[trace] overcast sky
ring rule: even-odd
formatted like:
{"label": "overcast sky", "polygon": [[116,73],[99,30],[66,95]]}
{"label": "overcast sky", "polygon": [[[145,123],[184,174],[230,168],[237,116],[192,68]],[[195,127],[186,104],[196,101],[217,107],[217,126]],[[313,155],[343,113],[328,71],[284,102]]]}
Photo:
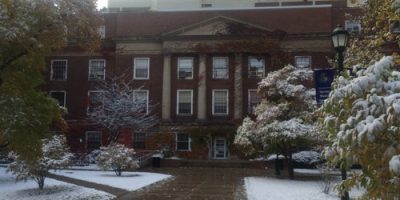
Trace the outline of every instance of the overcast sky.
{"label": "overcast sky", "polygon": [[107,7],[107,4],[108,0],[97,0],[97,8],[100,9],[104,7]]}

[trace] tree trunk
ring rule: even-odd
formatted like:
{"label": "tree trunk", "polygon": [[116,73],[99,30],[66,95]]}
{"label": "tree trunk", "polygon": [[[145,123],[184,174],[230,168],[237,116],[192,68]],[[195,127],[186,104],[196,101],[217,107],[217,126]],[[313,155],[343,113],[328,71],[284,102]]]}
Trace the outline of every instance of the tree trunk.
{"label": "tree trunk", "polygon": [[121,176],[122,174],[122,170],[118,168],[114,170],[114,171],[117,176]]}
{"label": "tree trunk", "polygon": [[118,142],[119,134],[119,129],[115,131],[111,131],[110,134],[109,139],[108,137],[107,145],[111,144],[112,143],[116,143]]}
{"label": "tree trunk", "polygon": [[42,190],[44,187],[45,176],[43,175],[39,175],[36,177],[36,181],[40,190]]}
{"label": "tree trunk", "polygon": [[280,165],[279,156],[280,155],[276,154],[275,165],[275,175],[280,175]]}
{"label": "tree trunk", "polygon": [[294,178],[294,172],[292,160],[292,155],[290,154],[288,159],[287,160],[288,166],[288,170],[289,178],[293,180]]}

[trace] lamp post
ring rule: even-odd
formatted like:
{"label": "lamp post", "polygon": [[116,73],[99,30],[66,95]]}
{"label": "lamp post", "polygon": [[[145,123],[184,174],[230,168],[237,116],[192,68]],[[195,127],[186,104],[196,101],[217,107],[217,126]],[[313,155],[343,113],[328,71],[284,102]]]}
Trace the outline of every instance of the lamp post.
{"label": "lamp post", "polygon": [[[339,25],[333,30],[333,31],[331,35],[333,45],[338,55],[338,74],[340,75],[343,70],[343,66],[344,58],[343,53],[346,49],[346,47],[348,39],[349,34],[347,30],[343,29],[343,27]],[[345,165],[342,160],[341,169],[341,174],[342,180],[346,180],[347,178],[346,166]],[[349,194],[346,190],[342,197],[341,195],[341,200],[349,200]]]}
{"label": "lamp post", "polygon": [[338,69],[339,75],[343,70],[343,64],[344,60],[343,53],[346,49],[346,47],[348,39],[349,34],[347,30],[343,29],[343,27],[339,25],[333,30],[331,36],[333,44],[333,45],[338,55]]}

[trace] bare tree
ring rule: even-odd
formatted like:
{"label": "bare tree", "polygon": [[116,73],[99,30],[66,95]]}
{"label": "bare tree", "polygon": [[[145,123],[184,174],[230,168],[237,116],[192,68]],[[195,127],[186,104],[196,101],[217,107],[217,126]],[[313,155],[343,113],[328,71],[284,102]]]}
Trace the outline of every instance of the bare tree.
{"label": "bare tree", "polygon": [[132,80],[128,80],[125,76],[112,76],[98,83],[93,92],[89,92],[89,101],[87,117],[91,121],[105,128],[110,132],[110,136],[108,140],[108,143],[117,141],[121,128],[131,128],[137,130],[149,128],[157,124],[158,120],[153,112],[154,105],[149,105],[148,90],[144,90],[143,87],[135,88],[132,87]]}

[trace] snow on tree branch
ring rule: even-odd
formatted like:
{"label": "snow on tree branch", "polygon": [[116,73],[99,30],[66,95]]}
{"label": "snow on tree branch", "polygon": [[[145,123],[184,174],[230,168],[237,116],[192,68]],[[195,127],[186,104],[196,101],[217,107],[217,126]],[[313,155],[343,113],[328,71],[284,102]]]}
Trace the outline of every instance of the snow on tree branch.
{"label": "snow on tree branch", "polygon": [[23,180],[32,179],[36,181],[40,189],[43,189],[44,181],[47,176],[50,169],[55,169],[64,168],[70,165],[73,154],[69,153],[69,149],[66,143],[66,139],[64,135],[55,135],[50,139],[42,139],[42,155],[39,159],[32,162],[29,162],[21,159],[19,155],[18,155],[13,152],[10,153],[10,156],[15,160],[8,166],[8,171],[11,171],[16,177],[17,181]]}
{"label": "snow on tree branch", "polygon": [[[253,118],[247,117],[244,119],[242,125],[238,128],[234,143],[244,148],[246,154],[254,153],[256,149],[262,146],[267,149],[273,149],[274,153],[283,154],[291,163],[291,155],[297,146],[304,139],[308,139],[318,132],[313,113],[316,109],[315,90],[308,85],[313,84],[313,71],[310,69],[296,68],[292,66],[287,66],[279,70],[270,73],[259,84],[258,91],[265,97],[257,107]],[[288,169],[292,179],[293,177],[293,169]]]}
{"label": "snow on tree branch", "polygon": [[89,97],[88,119],[107,129],[111,132],[111,140],[115,142],[118,137],[119,131],[122,128],[145,129],[153,126],[159,121],[153,111],[154,105],[149,105],[148,90],[144,90],[142,87],[134,89],[132,86],[132,81],[127,81],[128,78],[121,76],[108,77],[105,81],[103,81],[98,83],[96,87],[96,93],[91,97]]}
{"label": "snow on tree branch", "polygon": [[[334,89],[330,94],[323,106],[324,114],[324,125],[329,132],[329,139],[331,143],[331,147],[327,150],[330,160],[335,163],[340,160],[344,160],[348,167],[357,162],[362,165],[364,176],[357,176],[356,178],[371,180],[367,182],[360,180],[369,191],[374,192],[378,188],[382,193],[373,194],[384,198],[393,188],[389,187],[385,182],[391,180],[393,177],[389,175],[389,168],[394,174],[398,174],[399,164],[396,156],[400,153],[400,81],[399,72],[394,69],[393,57],[383,57],[381,60],[373,64],[366,69],[358,71],[356,79],[347,79],[341,76],[334,84]],[[380,188],[377,185],[371,184],[375,181],[385,186]]]}

